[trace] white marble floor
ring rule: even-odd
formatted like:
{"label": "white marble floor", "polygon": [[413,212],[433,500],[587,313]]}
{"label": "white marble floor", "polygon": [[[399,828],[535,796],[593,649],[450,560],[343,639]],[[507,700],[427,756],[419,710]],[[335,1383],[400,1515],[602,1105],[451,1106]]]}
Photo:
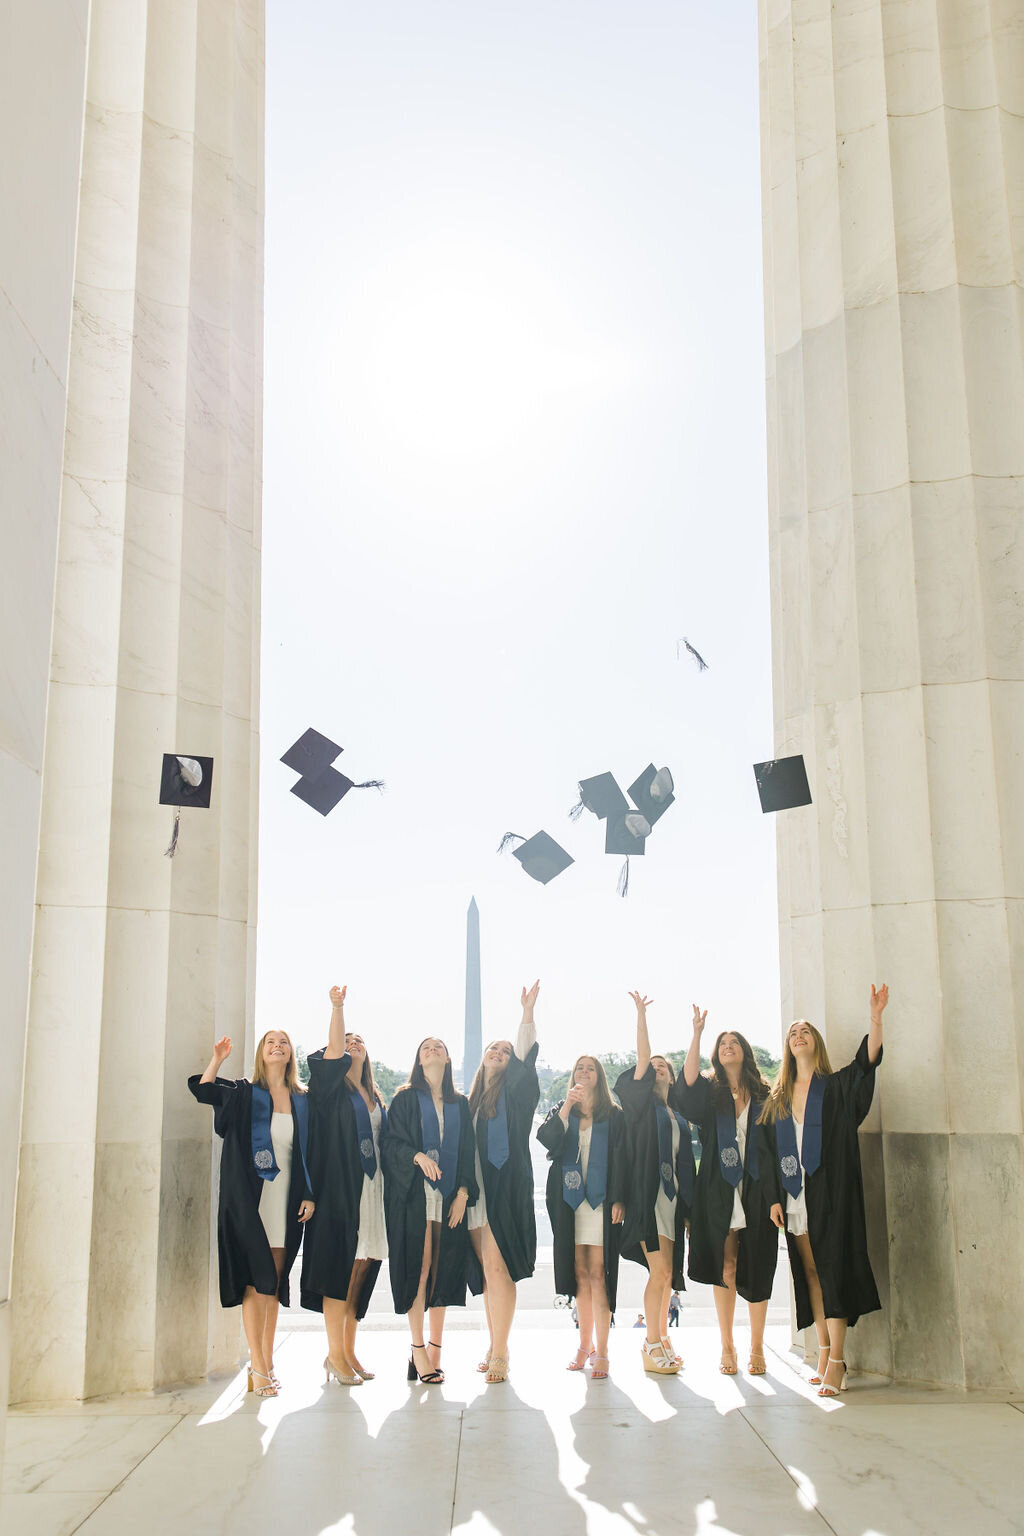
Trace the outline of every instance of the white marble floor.
{"label": "white marble floor", "polygon": [[821,1402],[788,1355],[786,1329],[774,1328],[767,1378],[719,1376],[715,1330],[698,1324],[679,1331],[686,1367],[679,1377],[662,1381],[642,1374],[637,1334],[621,1327],[612,1336],[612,1379],[601,1383],[564,1372],[576,1336],[560,1317],[516,1327],[510,1382],[488,1388],[474,1370],[481,1336],[454,1329],[446,1342],[447,1383],[438,1390],[405,1383],[405,1337],[394,1329],[366,1330],[363,1358],[379,1377],[356,1391],[322,1384],[323,1336],[302,1328],[282,1336],[277,1363],[284,1387],[279,1398],[262,1402],[245,1394],[243,1376],[174,1393],[12,1413],[9,1423],[0,1523],[4,1536],[235,1536],[274,1529],[291,1536],[443,1536],[518,1536],[533,1529],[554,1536],[778,1536],[833,1532],[835,1536],[928,1536],[968,1530],[975,1536],[1024,1532],[1024,1403],[856,1379],[841,1400]]}

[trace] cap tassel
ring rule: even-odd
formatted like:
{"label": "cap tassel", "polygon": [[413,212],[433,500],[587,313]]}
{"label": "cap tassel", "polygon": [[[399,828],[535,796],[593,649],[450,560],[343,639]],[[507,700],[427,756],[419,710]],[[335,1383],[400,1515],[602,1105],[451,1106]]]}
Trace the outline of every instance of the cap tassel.
{"label": "cap tassel", "polygon": [[176,809],[170,843],[165,851],[165,856],[171,858],[175,855],[178,843],[181,813],[181,807]]}
{"label": "cap tassel", "polygon": [[628,895],[629,883],[629,857],[627,856],[620,872],[617,884],[616,891],[617,895],[624,898]]}
{"label": "cap tassel", "polygon": [[569,819],[574,823],[578,821],[582,814],[585,807],[582,794],[575,805],[569,810],[568,815]]}
{"label": "cap tassel", "polygon": [[354,784],[351,787],[356,789],[373,788],[383,792],[386,787],[385,781],[377,780],[372,780]]}
{"label": "cap tassel", "polygon": [[[695,660],[698,666],[699,671],[707,670],[709,665],[686,637],[683,637],[682,643]],[[678,642],[677,644],[677,658],[678,656]]]}
{"label": "cap tassel", "polygon": [[526,841],[523,835],[512,832],[506,832],[503,836],[498,846],[497,853],[501,854],[505,852],[507,847],[514,843],[522,843]]}

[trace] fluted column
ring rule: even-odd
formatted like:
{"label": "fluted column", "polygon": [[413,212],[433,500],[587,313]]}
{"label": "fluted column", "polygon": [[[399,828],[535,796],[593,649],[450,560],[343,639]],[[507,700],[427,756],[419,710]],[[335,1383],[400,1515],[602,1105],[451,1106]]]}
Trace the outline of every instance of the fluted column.
{"label": "fluted column", "polygon": [[1024,1240],[1022,1157],[1024,862],[1024,375],[1021,274],[1024,235],[1024,0],[760,0],[770,528],[776,752],[806,755],[816,804],[778,818],[783,1023],[803,1014],[824,1026],[833,1058],[847,1059],[866,1025],[868,982],[886,979],[893,990],[877,1101],[862,1137],[874,1262],[886,1310],[858,1326],[847,1347],[855,1363],[896,1375],[1006,1390],[1022,1377],[1024,1342],[1014,1291]]}
{"label": "fluted column", "polygon": [[[86,97],[55,606],[44,766],[36,919],[14,1260],[12,1400],[61,1399],[143,1388],[199,1376],[237,1356],[238,1320],[211,1305],[211,1124],[186,1093],[185,1076],[205,1062],[215,1034],[232,1034],[240,1060],[251,1036],[256,838],[263,169],[263,0],[94,0],[89,9]],[[167,750],[214,756],[213,808],[184,812],[178,855],[165,859],[172,814],[157,803],[161,754]]]}

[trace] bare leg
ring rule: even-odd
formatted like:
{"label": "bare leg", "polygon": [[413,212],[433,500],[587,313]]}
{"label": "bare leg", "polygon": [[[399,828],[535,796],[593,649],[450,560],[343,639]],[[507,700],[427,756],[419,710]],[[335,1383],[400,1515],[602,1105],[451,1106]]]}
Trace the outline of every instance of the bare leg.
{"label": "bare leg", "polygon": [[835,1390],[839,1390],[845,1371],[845,1341],[848,1323],[846,1318],[827,1318],[826,1323],[829,1336],[829,1360],[823,1383]]}
{"label": "bare leg", "polygon": [[579,1335],[579,1343],[577,1353],[577,1363],[582,1365],[593,1349],[594,1315],[587,1247],[578,1244],[575,1248],[575,1264],[577,1291],[576,1299]]}
{"label": "bare leg", "polygon": [[825,1318],[822,1292],[808,1233],[794,1238],[803,1268],[808,1290],[819,1349],[818,1372],[811,1379],[813,1383],[823,1379],[829,1355],[829,1333]]}
{"label": "bare leg", "polygon": [[344,1321],[344,1358],[357,1374],[364,1374],[355,1352],[356,1332],[358,1324],[358,1306],[361,1293],[371,1261],[363,1259],[354,1261],[348,1289],[348,1296]]}
{"label": "bare leg", "polygon": [[[607,1374],[608,1356],[608,1341],[611,1318],[604,1277],[604,1249],[595,1245],[586,1245],[584,1249],[590,1276],[590,1294],[595,1344],[595,1365],[592,1369],[592,1376],[595,1370],[600,1374]],[[598,1361],[604,1361],[604,1366],[599,1365]]]}
{"label": "bare leg", "polygon": [[416,1297],[409,1311],[408,1316],[412,1340],[414,1364],[420,1375],[428,1375],[434,1368],[426,1351],[424,1331],[425,1313],[425,1303],[428,1283],[431,1277],[433,1247],[432,1230],[437,1224],[428,1222],[426,1228],[419,1286]]}
{"label": "bare leg", "polygon": [[[649,1345],[659,1344],[667,1325],[667,1293],[671,1288],[671,1245],[667,1245],[669,1250],[668,1261],[662,1246],[663,1241],[667,1244],[667,1240],[661,1239],[656,1250],[648,1249],[645,1244],[643,1250],[647,1260],[649,1274],[644,1293],[644,1309],[646,1324],[646,1337]],[[665,1318],[663,1327],[663,1310]]]}
{"label": "bare leg", "polygon": [[672,1289],[672,1276],[674,1257],[674,1244],[669,1238],[659,1235],[659,1245],[663,1266],[666,1273],[660,1312],[661,1338],[667,1337],[668,1326],[669,1308]]}
{"label": "bare leg", "polygon": [[733,1329],[736,1300],[736,1268],[738,1248],[738,1235],[731,1231],[725,1239],[723,1255],[723,1286],[714,1286],[713,1291],[721,1338],[721,1370],[723,1374],[735,1374],[737,1370],[737,1360],[733,1334]]}
{"label": "bare leg", "polygon": [[[243,1325],[246,1335],[250,1356],[250,1362],[253,1372],[269,1379],[269,1370],[264,1354],[264,1344],[267,1297],[248,1286],[245,1291],[242,1304]],[[256,1386],[267,1386],[267,1381],[257,1381]]]}
{"label": "bare leg", "polygon": [[748,1309],[751,1337],[749,1369],[756,1374],[764,1374],[764,1335],[768,1303],[766,1299],[764,1302],[748,1303]]}
{"label": "bare leg", "polygon": [[[269,1373],[273,1373],[274,1346],[279,1309],[278,1293],[265,1298],[266,1308],[263,1342],[263,1355],[266,1362],[265,1370]],[[275,1266],[279,1288],[283,1277],[285,1262],[285,1249],[272,1247],[271,1251]]]}
{"label": "bare leg", "polygon": [[324,1297],[323,1309],[328,1345],[328,1359],[339,1374],[349,1376],[354,1373],[346,1352],[346,1322],[348,1314],[349,1303],[347,1299]]}
{"label": "bare leg", "polygon": [[[446,1311],[444,1307],[431,1306],[427,1313],[427,1350],[432,1369],[440,1370],[441,1352]],[[439,1260],[441,1233],[440,1223],[430,1223],[431,1245],[430,1285],[432,1294],[436,1278]]]}
{"label": "bare leg", "polygon": [[[489,1225],[482,1228],[485,1287],[485,1299],[489,1298],[489,1320],[492,1356],[508,1362],[509,1336],[516,1308],[517,1291]],[[487,1381],[504,1379],[496,1373],[487,1372]]]}
{"label": "bare leg", "polygon": [[[494,1350],[494,1335],[491,1316],[490,1302],[488,1293],[486,1272],[484,1272],[484,1280],[483,1301],[488,1330],[489,1339],[486,1354],[478,1369],[485,1370],[487,1365]],[[484,1228],[480,1227],[470,1230],[470,1238],[473,1248],[482,1271],[484,1271],[483,1252],[483,1236]]]}

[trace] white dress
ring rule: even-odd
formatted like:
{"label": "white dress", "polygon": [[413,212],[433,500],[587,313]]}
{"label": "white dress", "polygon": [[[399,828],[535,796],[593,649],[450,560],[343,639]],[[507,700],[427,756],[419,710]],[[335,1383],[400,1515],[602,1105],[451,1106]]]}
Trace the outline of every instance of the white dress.
{"label": "white dress", "polygon": [[476,1139],[476,1132],[479,1110],[473,1122],[474,1128],[475,1172],[479,1193],[476,1203],[468,1209],[468,1230],[476,1230],[487,1225],[486,1199],[479,1145]]}
{"label": "white dress", "polygon": [[[806,1235],[808,1228],[808,1223],[806,1199],[806,1175],[802,1173],[801,1192],[796,1196],[787,1193],[786,1212],[786,1229],[788,1234],[794,1236]],[[795,1132],[798,1158],[802,1164],[802,1147],[803,1123],[793,1120]]]}
{"label": "white dress", "polygon": [[293,1120],[291,1112],[281,1113],[274,1111],[271,1117],[271,1139],[275,1158],[279,1171],[272,1180],[263,1180],[259,1204],[259,1213],[271,1248],[285,1248],[291,1171],[293,1135]]}
{"label": "white dress", "polygon": [[[574,1239],[576,1245],[590,1245],[604,1247],[604,1217],[603,1202],[594,1209],[585,1198],[575,1212]],[[593,1124],[580,1129],[578,1143],[582,1178],[585,1189]]]}
{"label": "white dress", "polygon": [[[660,1170],[655,1211],[658,1234],[674,1243],[676,1232],[676,1220],[677,1196],[667,1196],[660,1178]],[[680,1139],[680,1126],[673,1113],[671,1117],[672,1145],[672,1166],[674,1176],[677,1170]]]}
{"label": "white dress", "polygon": [[[736,1134],[741,1168],[745,1166],[745,1154],[750,1103],[749,1099],[743,1111],[736,1119]],[[742,1201],[743,1179],[734,1190],[733,1208],[730,1223],[730,1231],[746,1229],[746,1220]]]}
{"label": "white dress", "polygon": [[383,1176],[381,1167],[380,1148],[381,1110],[378,1104],[370,1112],[370,1116],[376,1161],[376,1169],[373,1177],[369,1178],[364,1174],[359,1207],[359,1230],[356,1260],[385,1260],[388,1255],[383,1199]]}
{"label": "white dress", "polygon": [[[424,1184],[426,1200],[426,1222],[442,1222],[444,1200],[440,1187],[436,1188],[424,1177]],[[443,1112],[437,1115],[440,1144],[443,1145],[445,1125]]]}

